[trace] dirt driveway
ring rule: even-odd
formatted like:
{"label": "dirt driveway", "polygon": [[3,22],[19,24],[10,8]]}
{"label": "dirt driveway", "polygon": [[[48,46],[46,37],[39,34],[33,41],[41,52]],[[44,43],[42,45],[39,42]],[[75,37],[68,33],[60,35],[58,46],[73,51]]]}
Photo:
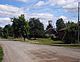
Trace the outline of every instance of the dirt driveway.
{"label": "dirt driveway", "polygon": [[80,52],[75,50],[62,47],[52,46],[39,45],[24,43],[26,42],[20,42],[16,41],[18,42],[14,41],[0,41],[1,46],[3,47],[4,53],[4,57],[3,62],[80,62]]}

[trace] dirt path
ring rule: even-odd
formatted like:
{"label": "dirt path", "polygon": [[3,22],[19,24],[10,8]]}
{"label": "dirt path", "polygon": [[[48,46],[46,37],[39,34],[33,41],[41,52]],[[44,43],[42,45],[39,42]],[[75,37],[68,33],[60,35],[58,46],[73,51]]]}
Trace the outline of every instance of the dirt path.
{"label": "dirt path", "polygon": [[25,43],[23,42],[9,41],[0,41],[1,46],[2,45],[4,52],[4,57],[3,62],[80,62],[80,52],[78,51],[71,50],[67,48],[62,47],[50,46],[38,45]]}

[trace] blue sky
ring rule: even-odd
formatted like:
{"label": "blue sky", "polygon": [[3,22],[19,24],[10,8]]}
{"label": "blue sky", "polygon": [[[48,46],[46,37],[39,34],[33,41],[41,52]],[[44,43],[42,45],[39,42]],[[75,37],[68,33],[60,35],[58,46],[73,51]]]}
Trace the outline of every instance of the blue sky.
{"label": "blue sky", "polygon": [[21,14],[25,14],[25,16],[26,20],[32,17],[39,18],[40,18],[40,20],[44,25],[46,27],[48,23],[48,20],[52,20],[53,23],[52,23],[55,28],[56,19],[57,20],[59,18],[63,18],[64,20],[64,22],[70,21],[77,22],[77,10],[78,4],[77,4],[80,0],[4,0],[0,1],[0,26],[3,26],[7,24],[11,24],[10,19],[12,17],[16,17],[20,15]]}

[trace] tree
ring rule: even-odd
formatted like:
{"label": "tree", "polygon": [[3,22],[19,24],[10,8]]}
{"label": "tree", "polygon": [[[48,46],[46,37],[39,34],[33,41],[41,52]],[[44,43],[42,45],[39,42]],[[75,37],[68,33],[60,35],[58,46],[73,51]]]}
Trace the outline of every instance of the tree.
{"label": "tree", "polygon": [[18,37],[16,38],[21,37],[19,26],[19,22],[18,18],[14,18],[16,17],[12,18],[12,27],[13,33],[13,37]]}
{"label": "tree", "polygon": [[44,27],[42,23],[40,22],[39,18],[35,19],[37,18],[30,18],[29,21],[30,30],[28,31],[30,31],[30,35],[35,38],[38,37],[42,37],[44,32]]}
{"label": "tree", "polygon": [[67,43],[77,43],[78,31],[78,27],[76,23],[72,22],[69,22],[65,24],[67,25],[65,32],[66,32],[66,33],[64,37],[64,42]]}
{"label": "tree", "polygon": [[3,29],[4,28],[0,27],[0,37],[4,36],[3,35]]}
{"label": "tree", "polygon": [[25,38],[29,32],[29,25],[27,20],[26,22],[24,15],[20,15],[22,16],[19,16],[19,29],[21,34],[24,38],[25,41]]}
{"label": "tree", "polygon": [[65,24],[62,18],[61,18],[57,20],[56,25],[56,30],[58,31],[63,28],[65,28]]}
{"label": "tree", "polygon": [[9,23],[7,26],[6,24],[4,28],[3,29],[3,37],[6,38],[7,38],[12,35],[11,26]]}
{"label": "tree", "polygon": [[12,21],[13,22],[12,25],[15,38],[16,37],[23,37],[25,41],[25,38],[29,31],[29,28],[28,21],[26,21],[24,15],[23,14],[17,18],[13,18]]}

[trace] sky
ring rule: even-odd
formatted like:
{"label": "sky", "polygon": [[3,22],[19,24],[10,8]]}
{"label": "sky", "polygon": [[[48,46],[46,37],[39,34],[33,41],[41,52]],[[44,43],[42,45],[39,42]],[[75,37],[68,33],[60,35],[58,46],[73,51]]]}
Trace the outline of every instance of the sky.
{"label": "sky", "polygon": [[77,22],[77,16],[78,12],[77,8],[78,6],[78,2],[80,2],[80,0],[1,0],[0,3],[0,26],[4,27],[6,24],[11,24],[11,22],[10,18],[14,17],[18,17],[19,15],[24,14],[25,15],[25,19],[28,20],[30,19],[28,18],[34,18],[32,17],[39,18],[41,19],[39,20],[43,23],[45,28],[46,28],[47,24],[48,26],[48,21],[51,20],[52,20],[52,23],[53,27],[56,27],[56,20],[60,18],[64,18],[63,19],[65,23],[69,21],[73,22]]}

